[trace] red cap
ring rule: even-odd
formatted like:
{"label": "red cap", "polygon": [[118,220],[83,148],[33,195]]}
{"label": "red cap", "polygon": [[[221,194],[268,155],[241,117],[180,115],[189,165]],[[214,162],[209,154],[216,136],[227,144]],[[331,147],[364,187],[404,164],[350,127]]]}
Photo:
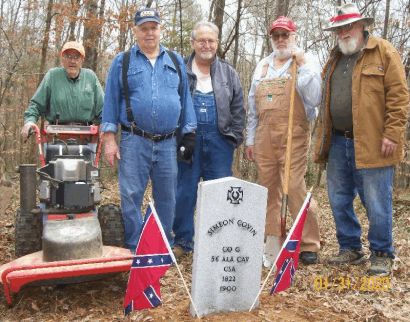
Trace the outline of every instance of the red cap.
{"label": "red cap", "polygon": [[297,28],[294,22],[289,18],[284,16],[280,16],[277,20],[273,21],[270,30],[270,35],[274,29],[277,28],[282,28],[291,32],[296,32]]}

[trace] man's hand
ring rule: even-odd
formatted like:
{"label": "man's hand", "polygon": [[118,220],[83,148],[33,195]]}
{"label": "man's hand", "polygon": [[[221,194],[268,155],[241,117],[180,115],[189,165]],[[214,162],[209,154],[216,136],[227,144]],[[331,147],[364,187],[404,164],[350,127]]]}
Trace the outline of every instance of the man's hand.
{"label": "man's hand", "polygon": [[178,147],[178,152],[180,156],[180,158],[186,161],[190,161],[194,152],[196,136],[195,133],[188,133],[184,135],[180,144]]}
{"label": "man's hand", "polygon": [[299,67],[305,64],[305,54],[303,50],[298,49],[298,50],[293,51],[293,53],[292,53],[295,57],[296,63],[298,67]]}
{"label": "man's hand", "polygon": [[253,151],[254,147],[252,144],[251,146],[247,146],[245,149],[245,153],[246,157],[248,160],[253,162],[254,160],[254,155]]}
{"label": "man's hand", "polygon": [[35,123],[31,121],[29,121],[25,123],[21,131],[21,134],[24,140],[27,140],[28,136],[29,136],[30,132],[32,126],[36,124]]}
{"label": "man's hand", "polygon": [[104,154],[105,158],[110,165],[113,166],[115,161],[115,158],[119,160],[120,159],[120,155],[119,151],[118,146],[115,139],[115,133],[109,132],[105,132],[102,136],[102,137],[104,141]]}
{"label": "man's hand", "polygon": [[397,147],[397,144],[390,140],[386,138],[383,138],[382,141],[381,152],[383,157],[388,157],[394,154],[395,151]]}

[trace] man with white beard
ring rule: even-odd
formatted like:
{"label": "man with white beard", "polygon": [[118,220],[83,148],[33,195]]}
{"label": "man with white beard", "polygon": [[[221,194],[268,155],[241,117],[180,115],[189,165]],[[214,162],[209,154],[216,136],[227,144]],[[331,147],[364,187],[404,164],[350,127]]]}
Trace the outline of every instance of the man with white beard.
{"label": "man with white beard", "polygon": [[[310,54],[306,54],[296,46],[296,25],[290,18],[281,16],[273,22],[269,30],[274,51],[258,63],[254,73],[248,99],[248,108],[246,150],[246,157],[250,160],[256,162],[258,174],[258,182],[268,188],[268,201],[265,230],[265,244],[264,267],[271,266],[279,250],[281,233],[280,222],[280,213],[286,149],[292,78],[291,72],[293,63],[297,65],[293,134],[290,176],[288,192],[288,206],[291,215],[296,218],[306,196],[306,185],[304,179],[307,166],[307,155],[310,139],[309,122],[316,118],[316,106],[320,104],[321,90],[320,67],[317,59]],[[320,249],[320,240],[316,202],[312,200],[303,232],[299,258],[303,264],[315,264],[318,260],[317,254]]]}
{"label": "man with white beard", "polygon": [[332,51],[323,71],[324,91],[321,103],[319,129],[315,157],[316,162],[327,163],[327,182],[329,199],[336,225],[336,235],[339,245],[339,254],[330,258],[329,263],[337,265],[346,264],[359,264],[365,261],[361,239],[361,227],[354,210],[353,201],[358,193],[366,210],[369,223],[368,239],[371,253],[368,274],[373,275],[385,276],[391,273],[394,252],[392,236],[392,198],[394,167],[403,157],[403,143],[409,100],[404,68],[397,50],[386,40],[369,35],[366,27],[373,22],[373,18],[363,17],[355,4],[346,4],[336,9],[337,15],[330,20],[329,30],[336,34],[338,45]]}

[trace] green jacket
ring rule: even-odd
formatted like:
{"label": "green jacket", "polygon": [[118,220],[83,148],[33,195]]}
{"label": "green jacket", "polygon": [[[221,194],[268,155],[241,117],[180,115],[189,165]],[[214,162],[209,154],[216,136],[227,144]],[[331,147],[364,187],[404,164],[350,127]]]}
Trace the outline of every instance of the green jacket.
{"label": "green jacket", "polygon": [[63,67],[51,68],[46,74],[34,95],[31,99],[28,107],[24,114],[24,123],[31,121],[35,123],[42,114],[51,123],[55,123],[56,115],[59,114],[59,123],[76,122],[92,122],[99,125],[101,118],[101,114],[103,103],[103,89],[95,73],[89,69],[82,68],[78,78],[74,80],[68,77]]}

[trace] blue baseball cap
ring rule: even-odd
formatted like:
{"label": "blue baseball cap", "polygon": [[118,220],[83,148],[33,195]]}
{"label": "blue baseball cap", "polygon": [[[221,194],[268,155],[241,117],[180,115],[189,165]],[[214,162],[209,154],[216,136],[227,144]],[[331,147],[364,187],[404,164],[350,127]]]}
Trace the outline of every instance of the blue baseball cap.
{"label": "blue baseball cap", "polygon": [[159,24],[160,23],[160,19],[159,14],[155,9],[151,8],[141,8],[136,12],[134,22],[135,20],[135,25],[140,25],[146,22],[155,22]]}

